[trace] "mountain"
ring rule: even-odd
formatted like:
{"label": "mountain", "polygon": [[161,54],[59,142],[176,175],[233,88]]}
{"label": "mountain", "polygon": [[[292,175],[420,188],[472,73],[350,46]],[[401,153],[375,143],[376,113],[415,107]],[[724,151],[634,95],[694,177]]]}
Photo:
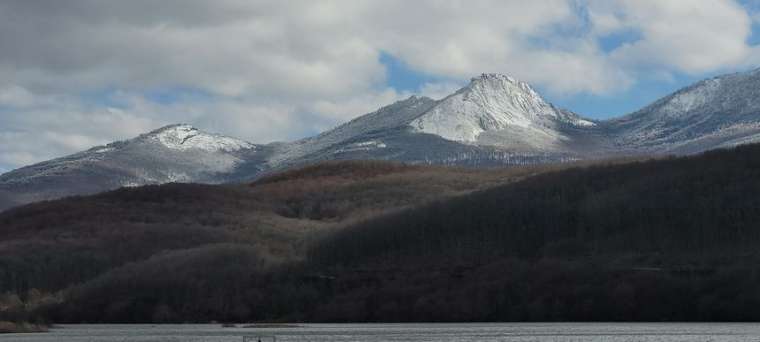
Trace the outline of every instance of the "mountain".
{"label": "mountain", "polygon": [[244,170],[246,174],[260,172],[255,167],[249,168],[268,149],[237,139],[203,132],[188,125],[168,126],[126,141],[116,142],[64,157],[25,167],[0,175],[0,205],[8,206],[77,194],[88,194],[116,188],[175,182],[217,183],[236,180],[235,170]]}
{"label": "mountain", "polygon": [[[321,161],[369,159],[400,161],[415,164],[436,164],[482,166],[512,164],[532,164],[577,158],[560,148],[556,140],[566,140],[563,127],[594,125],[569,112],[558,110],[545,102],[527,84],[500,75],[481,75],[460,91],[440,101],[414,96],[379,109],[319,135],[293,142],[256,145],[233,138],[204,132],[188,125],[171,125],[130,140],[97,147],[69,156],[18,169],[0,176],[0,210],[20,204],[72,195],[95,193],[120,187],[175,182],[220,183],[252,180],[264,174]],[[460,108],[454,115],[466,117],[468,128],[479,127],[483,133],[514,135],[507,138],[512,144],[489,143],[486,138],[480,142],[458,140],[450,135],[424,131],[434,117],[442,115],[449,108]],[[544,146],[530,135],[539,131],[553,139]],[[530,147],[521,149],[515,147],[521,144]],[[480,119],[484,127],[477,126]]]}
{"label": "mountain", "polygon": [[429,98],[413,96],[360,117],[325,133],[291,143],[279,145],[270,164],[274,168],[326,160],[363,159],[392,160],[418,164],[434,164],[480,166],[526,164],[577,159],[577,146],[589,147],[584,136],[593,135],[595,123],[566,110],[558,109],[541,98],[528,84],[503,75],[483,74],[458,91],[438,101]]}
{"label": "mountain", "polygon": [[591,120],[547,102],[529,84],[504,75],[486,74],[473,78],[468,85],[440,100],[414,96],[381,108],[316,136],[292,142],[257,145],[221,135],[206,133],[187,125],[168,126],[133,139],[98,147],[69,156],[18,169],[0,176],[0,210],[20,204],[71,195],[92,193],[128,186],[174,182],[221,183],[244,181],[289,168],[330,160],[354,160],[365,159],[398,161],[413,164],[457,165],[478,167],[533,164],[634,155],[663,154],[691,154],[760,140],[760,69],[705,80],[671,94],[638,111],[616,119],[600,121]]}
{"label": "mountain", "polygon": [[760,68],[751,71],[720,76],[698,82],[661,99],[638,111],[607,123],[617,147],[624,150],[634,150],[640,153],[663,153],[686,154],[760,141]]}

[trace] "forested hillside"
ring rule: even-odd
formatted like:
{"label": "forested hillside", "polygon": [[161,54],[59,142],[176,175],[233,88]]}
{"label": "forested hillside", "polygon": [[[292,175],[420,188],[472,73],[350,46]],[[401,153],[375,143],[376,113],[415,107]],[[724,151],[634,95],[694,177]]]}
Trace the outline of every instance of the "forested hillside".
{"label": "forested hillside", "polygon": [[318,261],[343,263],[387,256],[409,258],[446,255],[451,258],[471,259],[503,256],[529,258],[555,255],[592,256],[627,253],[635,255],[658,255],[664,258],[686,254],[705,257],[716,255],[741,255],[755,252],[760,243],[760,164],[760,144],[728,151],[710,152],[699,156],[615,165],[581,167],[536,176],[517,183],[497,187],[375,219],[337,233],[319,245],[312,253]]}
{"label": "forested hillside", "polygon": [[[71,265],[69,270],[93,270],[77,279],[55,276],[53,269],[42,269],[22,279],[41,291],[17,285],[5,289],[23,294],[16,302],[33,303],[31,311],[3,312],[59,322],[306,321],[476,321],[629,320],[656,321],[725,320],[760,321],[760,274],[758,248],[760,241],[760,144],[688,157],[537,169],[478,171],[378,163],[330,163],[274,175],[244,187],[176,185],[123,190],[92,197],[70,199],[25,207],[0,215],[7,241],[3,243],[4,285],[20,273],[39,261]],[[53,254],[24,252],[32,241],[90,252],[81,256],[68,250]],[[79,269],[76,264],[103,266]],[[11,291],[3,302],[13,302]]]}
{"label": "forested hillside", "polygon": [[[29,205],[0,213],[0,294],[0,313],[19,315],[16,309],[59,301],[63,290],[73,285],[87,282],[121,266],[134,271],[139,263],[158,265],[175,279],[181,279],[180,267],[192,267],[200,278],[212,279],[205,268],[186,260],[207,260],[211,263],[226,259],[222,256],[243,251],[247,257],[254,253],[264,260],[267,266],[300,260],[309,242],[353,222],[408,206],[427,202],[518,179],[550,168],[522,168],[482,170],[419,166],[379,162],[329,162],[266,177],[252,184],[226,185],[174,184],[122,189],[93,196],[75,197]],[[208,319],[216,313],[200,310],[198,320]],[[183,258],[164,257],[175,252]],[[144,316],[136,316],[136,320],[150,320]],[[186,266],[173,265],[176,261]]]}
{"label": "forested hillside", "polygon": [[310,254],[310,265],[336,277],[333,286],[341,290],[311,315],[318,320],[377,320],[458,321],[637,320],[650,321],[719,320],[760,321],[760,267],[760,224],[760,145],[754,145],[692,157],[613,165],[583,167],[535,176],[530,179],[380,217],[333,234],[314,247]]}

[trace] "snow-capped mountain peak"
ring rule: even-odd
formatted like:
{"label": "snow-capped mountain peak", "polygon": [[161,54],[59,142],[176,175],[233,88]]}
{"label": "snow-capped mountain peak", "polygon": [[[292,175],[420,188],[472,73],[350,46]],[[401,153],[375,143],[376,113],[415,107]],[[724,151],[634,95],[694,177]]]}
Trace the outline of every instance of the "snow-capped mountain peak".
{"label": "snow-capped mountain peak", "polygon": [[483,74],[479,77],[473,78],[469,84],[455,93],[442,100],[435,106],[410,124],[415,131],[438,135],[449,140],[472,143],[477,142],[483,132],[517,129],[540,130],[543,137],[547,134],[555,136],[549,140],[561,138],[556,134],[545,130],[561,124],[568,124],[576,126],[591,126],[595,124],[569,112],[558,109],[544,100],[530,85],[509,76],[498,74]]}
{"label": "snow-capped mountain peak", "polygon": [[[530,85],[509,76],[500,74],[482,74],[480,77],[472,78],[470,83],[465,89],[469,90],[470,96],[473,100],[479,101],[485,106],[494,104],[508,110],[515,109],[519,109],[527,113],[537,113],[547,111],[552,108]],[[509,105],[509,108],[504,108],[505,105]]]}
{"label": "snow-capped mountain peak", "polygon": [[222,151],[229,152],[233,152],[245,149],[252,149],[254,145],[245,141],[217,134],[206,133],[188,124],[175,124],[166,126],[147,134],[147,138],[155,140],[165,147],[174,150],[183,150],[196,149],[211,152]]}

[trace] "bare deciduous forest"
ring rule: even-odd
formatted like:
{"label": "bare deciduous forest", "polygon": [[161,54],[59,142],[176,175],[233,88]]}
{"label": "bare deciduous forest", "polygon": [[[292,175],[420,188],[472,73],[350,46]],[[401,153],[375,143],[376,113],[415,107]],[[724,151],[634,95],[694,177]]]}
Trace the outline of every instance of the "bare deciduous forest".
{"label": "bare deciduous forest", "polygon": [[760,241],[760,144],[688,157],[508,169],[478,170],[415,166],[378,162],[332,162],[269,176],[249,185],[220,186],[181,184],[141,187],[29,205],[0,213],[0,291],[0,319],[63,322],[352,321],[491,321],[644,320],[649,321],[760,320],[760,297],[757,247]]}

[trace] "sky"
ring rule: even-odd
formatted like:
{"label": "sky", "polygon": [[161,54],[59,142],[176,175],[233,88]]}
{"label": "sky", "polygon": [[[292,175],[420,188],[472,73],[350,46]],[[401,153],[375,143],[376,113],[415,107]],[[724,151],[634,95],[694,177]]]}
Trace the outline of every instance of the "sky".
{"label": "sky", "polygon": [[440,98],[467,84],[470,78],[483,73],[504,73],[532,84],[550,102],[590,118],[603,119],[627,114],[673,91],[709,76],[760,68],[760,0],[465,0],[377,0],[313,1],[199,0],[31,0],[4,0],[0,2],[0,172],[71,153],[116,140],[127,139],[168,124],[185,122],[207,131],[225,134],[257,143],[292,140],[318,133],[348,120],[414,94]]}

